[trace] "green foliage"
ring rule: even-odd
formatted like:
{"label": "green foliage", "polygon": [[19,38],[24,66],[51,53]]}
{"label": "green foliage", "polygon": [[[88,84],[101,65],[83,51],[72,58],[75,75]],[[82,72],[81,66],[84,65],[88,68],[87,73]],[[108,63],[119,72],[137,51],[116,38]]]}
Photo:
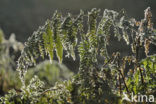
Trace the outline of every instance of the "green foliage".
{"label": "green foliage", "polygon": [[3,32],[0,28],[0,45],[2,43],[4,39],[2,38],[4,38],[3,33]]}
{"label": "green foliage", "polygon": [[17,90],[20,89],[21,85],[20,80],[17,76],[18,76],[18,74],[15,70],[16,66],[15,58],[17,57],[17,53],[19,53],[23,48],[23,44],[17,41],[16,41],[14,33],[13,35],[12,33],[9,39],[10,40],[6,40],[4,37],[3,31],[1,29],[0,31],[0,95],[4,95],[6,93],[11,89],[13,88]]}
{"label": "green foliage", "polygon": [[[23,48],[23,44],[15,40],[14,34],[11,35],[9,39],[10,40],[6,40],[3,36],[5,35],[1,34],[1,39],[3,39],[2,43],[0,45],[0,82],[0,95],[4,95],[5,94],[11,89],[15,89],[16,91],[20,91],[21,85],[20,79],[19,79],[17,71],[15,71],[16,66],[15,59],[17,57],[16,54],[18,54]],[[42,81],[46,82],[46,87],[49,87],[54,85],[56,81],[61,81],[67,79],[68,79],[74,74],[68,70],[64,65],[61,65],[54,61],[53,64],[50,64],[49,61],[45,61],[42,63],[37,65],[36,67],[30,68],[29,69],[26,76],[26,84],[27,86],[29,82],[34,75],[37,75]],[[1,33],[3,33],[2,30]]]}
{"label": "green foliage", "polygon": [[32,68],[29,68],[25,78],[26,78],[26,83],[28,84],[31,79],[35,75],[39,77],[39,79],[45,83],[47,88],[53,86],[54,86],[55,82],[60,81],[66,80],[70,78],[70,77],[75,74],[71,72],[68,68],[63,65],[58,63],[59,62],[53,61],[52,65],[49,61],[45,61]]}
{"label": "green foliage", "polygon": [[[137,21],[133,19],[128,18],[123,10],[118,13],[118,12],[111,10],[105,10],[103,14],[102,19],[99,15],[100,11],[94,8],[88,14],[88,31],[86,32],[84,28],[86,25],[84,21],[85,14],[81,11],[79,16],[75,20],[70,14],[64,19],[61,13],[55,12],[52,20],[48,20],[45,25],[39,28],[28,40],[25,44],[25,46],[18,61],[18,69],[21,80],[23,84],[22,88],[22,92],[18,94],[19,96],[15,99],[21,98],[22,104],[36,103],[37,104],[45,103],[60,104],[118,104],[123,103],[121,99],[122,93],[126,93],[129,95],[132,91],[135,94],[141,93],[146,94],[154,94],[156,88],[155,83],[155,64],[156,60],[155,56],[149,56],[150,52],[149,53],[150,44],[155,44],[156,37],[156,33],[153,28],[153,25],[151,21],[152,15],[149,7],[146,9],[144,19]],[[61,82],[56,83],[52,88],[46,89],[43,82],[36,76],[33,77],[28,85],[26,85],[25,78],[28,67],[35,65],[37,60],[40,56],[49,55],[51,61],[53,60],[54,50],[56,50],[56,54],[60,63],[62,62],[63,56],[63,50],[70,56],[75,60],[75,51],[78,46],[78,53],[80,58],[80,62],[79,72],[69,80]],[[112,54],[108,54],[107,47],[110,41],[110,37],[117,37],[119,41],[124,40],[127,44],[125,45],[131,46],[132,51],[129,56],[122,56],[119,52],[115,52]],[[144,60],[140,55],[144,48],[146,57]],[[11,101],[12,97],[17,95],[15,94],[10,97],[7,97],[7,101]],[[101,63],[98,57],[104,58]],[[5,102],[5,97],[2,97],[2,102]],[[96,21],[100,18],[101,19],[99,23]]]}
{"label": "green foliage", "polygon": [[17,77],[18,75],[18,73],[11,69],[6,69],[0,68],[0,91],[1,93],[0,94],[1,96],[5,94],[11,89],[16,89],[17,91],[20,90],[21,85],[19,77]]}
{"label": "green foliage", "polygon": [[141,63],[143,71],[145,71],[145,73],[146,73],[144,77],[145,81],[144,81],[146,84],[147,88],[146,88],[149,93],[153,93],[153,95],[156,91],[155,92],[156,84],[156,56],[155,55],[153,56],[147,57],[147,58],[141,61]]}
{"label": "green foliage", "polygon": [[[60,81],[66,80],[70,78],[73,74],[70,70],[63,65],[61,65],[58,63],[54,61],[51,65],[49,61],[45,61],[39,64],[35,67],[31,68],[29,68],[27,74],[25,78],[26,82],[26,85],[28,85],[30,80],[34,77],[33,76],[37,75],[40,80],[45,82],[46,86],[46,88],[47,88],[51,87],[55,85],[55,82]],[[0,81],[1,95],[4,94],[5,94],[11,89],[15,89],[16,91],[20,91],[21,85],[21,83],[19,77],[17,77],[18,75],[18,73],[12,69],[4,69],[0,68]]]}
{"label": "green foliage", "polygon": [[[16,41],[15,34],[11,34],[10,38],[8,39],[10,40],[6,40],[4,37],[3,31],[1,29],[0,32],[0,41],[1,39],[0,46],[0,61],[1,59],[0,64],[0,70],[1,68],[4,69],[10,69],[14,67],[16,67],[14,60],[15,59],[15,55],[23,49],[23,44],[20,42]],[[12,53],[11,51],[12,48]]]}

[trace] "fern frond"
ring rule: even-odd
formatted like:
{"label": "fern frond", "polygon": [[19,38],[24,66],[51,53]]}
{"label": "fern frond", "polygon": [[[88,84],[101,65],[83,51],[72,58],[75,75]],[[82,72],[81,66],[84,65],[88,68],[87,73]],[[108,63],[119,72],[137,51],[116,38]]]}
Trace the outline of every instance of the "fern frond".
{"label": "fern frond", "polygon": [[97,18],[99,14],[100,10],[98,10],[95,8],[91,10],[92,11],[88,13],[88,31],[87,35],[89,39],[90,43],[94,46],[95,49],[97,46],[97,33],[96,35],[97,27]]}
{"label": "fern frond", "polygon": [[55,43],[56,53],[60,63],[62,63],[63,55],[63,47],[61,39],[61,35],[60,31],[61,27],[61,21],[62,23],[61,18],[61,14],[60,14],[57,12],[56,12],[53,17],[53,21],[52,19],[53,23],[52,21],[53,28],[54,38]]}
{"label": "fern frond", "polygon": [[64,49],[67,51],[67,56],[69,57],[70,54],[75,61],[75,48],[77,44],[77,38],[78,32],[83,30],[83,23],[82,25],[83,19],[83,15],[84,15],[83,11],[80,11],[80,12],[79,16],[75,19],[72,18],[70,14],[68,14],[68,15],[63,22],[62,25],[61,29],[62,39]]}
{"label": "fern frond", "polygon": [[106,59],[110,58],[109,57],[107,50],[108,38],[110,35],[110,28],[112,24],[112,23],[109,19],[108,20],[105,16],[104,14],[98,26],[97,32],[98,36],[98,45],[100,53],[101,56],[105,56]]}

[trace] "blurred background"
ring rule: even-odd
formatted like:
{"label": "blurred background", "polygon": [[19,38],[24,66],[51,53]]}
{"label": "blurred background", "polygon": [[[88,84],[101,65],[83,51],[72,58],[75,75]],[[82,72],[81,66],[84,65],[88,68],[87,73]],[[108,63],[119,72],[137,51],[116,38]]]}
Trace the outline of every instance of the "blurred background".
{"label": "blurred background", "polygon": [[[156,23],[156,0],[0,0],[0,30],[0,44],[0,96],[5,94],[6,92],[12,88],[19,90],[21,85],[21,84],[17,76],[18,75],[16,71],[15,72],[16,66],[16,62],[19,56],[23,46],[23,44],[33,32],[33,31],[37,30],[39,26],[44,25],[44,24],[46,20],[51,18],[55,10],[62,11],[63,15],[67,15],[68,12],[72,13],[72,15],[78,15],[80,10],[81,9],[85,11],[86,12],[91,9],[94,8],[98,8],[102,11],[105,9],[111,9],[116,11],[120,11],[121,9],[125,9],[129,17],[133,17],[139,20],[143,18],[144,18],[144,11],[147,7],[151,7],[151,8],[153,15],[153,21],[155,25]],[[71,59],[64,59],[64,64],[66,64],[61,66],[56,62],[51,65],[48,60],[41,63],[33,69],[34,68],[30,68],[29,73],[27,77],[28,82],[34,75],[38,75],[40,79],[48,84],[49,86],[54,85],[55,82],[60,80],[69,79],[74,73],[72,72],[77,72],[78,70],[79,62],[78,60],[74,61]],[[123,48],[124,47],[119,47],[123,49],[118,49],[119,45],[115,43],[116,46],[112,46],[115,50],[116,51],[120,50],[120,52],[122,51],[125,53],[127,46]],[[153,26],[156,27],[156,25]],[[16,40],[15,38],[16,35]]]}
{"label": "blurred background", "polygon": [[22,42],[26,41],[28,37],[32,34],[34,30],[37,30],[38,26],[43,25],[46,20],[47,19],[51,18],[55,10],[59,10],[65,14],[70,11],[74,16],[78,14],[80,9],[85,10],[89,10],[92,8],[100,8],[101,10],[108,9],[112,9],[118,11],[119,11],[124,8],[130,17],[134,17],[139,20],[140,19],[142,19],[144,14],[143,14],[145,9],[149,6],[151,7],[153,15],[154,21],[155,23],[156,19],[156,0],[0,0],[0,28],[4,31],[6,39],[7,37],[8,39],[11,33],[15,33],[18,41],[22,41]]}

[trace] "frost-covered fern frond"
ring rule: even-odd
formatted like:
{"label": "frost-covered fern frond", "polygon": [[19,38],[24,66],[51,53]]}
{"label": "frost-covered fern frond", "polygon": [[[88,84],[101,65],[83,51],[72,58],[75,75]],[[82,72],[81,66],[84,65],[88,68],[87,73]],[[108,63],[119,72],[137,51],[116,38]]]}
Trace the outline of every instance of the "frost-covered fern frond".
{"label": "frost-covered fern frond", "polygon": [[[28,67],[36,64],[36,61],[40,56],[44,58],[45,55],[48,55],[51,61],[52,62],[54,55],[54,51],[56,51],[56,54],[59,61],[61,63],[63,59],[63,50],[65,50],[67,54],[67,56],[71,56],[75,61],[75,49],[78,45],[79,49],[80,55],[80,64],[81,68],[80,69],[85,67],[87,67],[81,64],[89,64],[88,67],[91,63],[86,60],[90,60],[90,59],[86,58],[89,54],[87,52],[92,53],[93,58],[91,60],[93,63],[93,60],[98,60],[96,56],[100,54],[103,57],[105,57],[105,62],[107,62],[110,58],[107,51],[107,45],[109,45],[109,41],[111,36],[112,35],[118,38],[118,40],[124,39],[127,44],[127,45],[131,44],[134,54],[136,49],[135,44],[138,44],[138,40],[135,40],[135,38],[140,39],[140,45],[144,45],[146,54],[148,54],[148,47],[150,43],[155,43],[156,38],[156,34],[153,30],[152,24],[151,21],[151,15],[150,8],[145,9],[145,18],[140,22],[138,22],[134,19],[130,19],[125,15],[125,11],[123,10],[119,12],[114,11],[112,10],[108,10],[106,9],[103,14],[102,19],[99,15],[100,10],[94,8],[89,12],[88,13],[88,21],[87,23],[88,27],[88,31],[85,33],[84,27],[87,25],[83,22],[83,17],[86,16],[82,10],[77,18],[73,18],[71,14],[68,14],[67,17],[63,17],[60,13],[56,11],[53,16],[52,19],[46,21],[45,25],[41,27],[29,37],[28,41],[25,44],[25,48],[24,48],[18,61],[18,68],[17,68],[20,73],[20,76],[23,80]],[[100,22],[98,23],[97,19],[100,19]],[[150,37],[146,37],[148,33]],[[80,42],[77,42],[79,38],[80,40],[81,38]],[[79,44],[76,43],[81,43]]]}
{"label": "frost-covered fern frond", "polygon": [[[18,61],[18,70],[20,74],[20,77],[23,83],[22,90],[17,99],[22,99],[23,104],[31,103],[42,104],[40,103],[65,104],[82,104],[80,103],[89,104],[121,104],[122,102],[118,96],[122,97],[122,92],[127,92],[128,96],[132,92],[135,94],[141,93],[150,94],[154,94],[155,84],[154,78],[156,65],[155,60],[156,60],[155,55],[149,54],[150,44],[156,45],[156,32],[153,28],[153,25],[151,21],[152,15],[149,7],[146,9],[144,19],[137,21],[133,19],[127,17],[124,10],[118,12],[111,10],[104,10],[103,16],[100,16],[100,10],[94,8],[86,15],[82,10],[77,18],[73,17],[70,13],[67,17],[63,17],[60,13],[56,11],[51,19],[46,21],[45,25],[39,28],[28,40],[25,44],[25,46]],[[25,84],[25,75],[29,66],[34,66],[37,62],[39,57],[49,56],[51,63],[55,54],[55,52],[60,64],[63,60],[64,52],[68,54],[65,56],[72,57],[74,61],[77,54],[74,53],[78,50],[80,60],[79,71],[71,80],[56,83],[54,87],[44,90],[44,84],[38,77],[34,76],[27,87]],[[130,52],[129,56],[121,56],[119,51],[112,54],[108,53],[107,48],[111,41],[111,37],[116,37],[119,41],[124,40],[126,46],[132,47],[132,52]],[[12,99],[11,94],[10,95],[2,98],[3,102],[7,101],[11,103]],[[142,60],[140,53],[146,54],[146,59]],[[12,96],[17,97],[15,93],[13,90]],[[102,59],[102,63],[99,59],[99,55]],[[146,51],[143,53],[142,49]],[[87,22],[84,20],[87,19]],[[150,57],[147,55],[151,55]]]}

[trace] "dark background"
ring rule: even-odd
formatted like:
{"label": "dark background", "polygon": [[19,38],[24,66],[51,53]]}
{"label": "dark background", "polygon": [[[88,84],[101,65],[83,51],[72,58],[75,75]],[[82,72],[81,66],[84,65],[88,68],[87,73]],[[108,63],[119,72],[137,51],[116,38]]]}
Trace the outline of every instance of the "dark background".
{"label": "dark background", "polygon": [[134,17],[139,20],[143,18],[144,14],[144,10],[149,6],[151,7],[153,15],[153,21],[156,25],[156,0],[0,0],[0,26],[6,35],[4,36],[7,38],[9,37],[11,33],[15,33],[18,41],[22,41],[23,42],[27,40],[28,36],[30,36],[33,32],[33,31],[37,30],[38,26],[43,25],[46,20],[47,19],[51,18],[55,10],[59,10],[59,11],[63,12],[64,16],[67,12],[71,12],[74,16],[78,14],[80,9],[82,9],[86,11],[91,9],[92,8],[100,8],[101,10],[108,9],[112,9],[118,11],[119,11],[124,8],[126,11],[129,17]]}

